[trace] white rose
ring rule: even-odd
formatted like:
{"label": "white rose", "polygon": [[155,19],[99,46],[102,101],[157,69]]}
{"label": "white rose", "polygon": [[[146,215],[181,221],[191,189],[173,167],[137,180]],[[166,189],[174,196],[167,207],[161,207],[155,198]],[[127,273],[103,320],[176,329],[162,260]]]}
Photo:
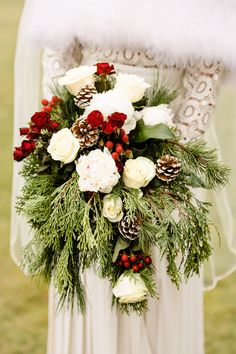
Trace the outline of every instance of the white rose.
{"label": "white rose", "polygon": [[118,74],[116,78],[116,83],[114,89],[115,91],[120,92],[125,95],[130,99],[132,103],[137,102],[142,99],[146,90],[146,89],[150,87],[150,85],[145,82],[144,79],[135,75],[129,74]]}
{"label": "white rose", "polygon": [[90,113],[95,110],[99,110],[103,114],[105,122],[107,120],[108,116],[115,112],[124,113],[127,117],[124,124],[122,128],[124,129],[127,134],[136,127],[136,120],[134,116],[134,109],[131,102],[127,97],[120,93],[116,92],[113,90],[109,90],[109,91],[97,94],[95,94],[90,102],[90,105],[86,108],[85,113],[86,117]]}
{"label": "white rose", "polygon": [[166,104],[162,104],[154,107],[147,107],[143,109],[140,113],[143,119],[145,125],[154,125],[158,124],[163,123],[169,126],[171,128],[176,126],[173,122],[173,117],[174,115],[172,109]]}
{"label": "white rose", "polygon": [[85,191],[90,191],[106,193],[110,193],[113,187],[118,183],[120,176],[117,170],[115,162],[107,148],[104,148],[104,152],[99,149],[93,150],[87,155],[81,156],[78,160],[76,168],[77,172],[79,175],[79,189],[84,192]]}
{"label": "white rose", "polygon": [[118,279],[115,286],[112,290],[115,297],[119,298],[119,302],[124,303],[133,303],[140,302],[147,299],[148,291],[148,290],[145,284],[140,275],[141,274],[135,273],[131,275],[124,273]]}
{"label": "white rose", "polygon": [[109,194],[110,195],[106,195],[103,199],[103,209],[102,213],[104,217],[106,217],[109,221],[113,222],[117,222],[121,220],[123,216],[123,211],[122,209],[123,205],[122,200],[120,197]]}
{"label": "white rose", "polygon": [[94,65],[93,67],[87,66],[79,66],[81,67],[74,68],[66,72],[65,76],[64,76],[58,80],[58,83],[67,87],[67,89],[72,93],[70,94],[76,95],[81,87],[85,86],[86,85],[93,85],[94,83],[94,73],[96,72],[96,68]]}
{"label": "white rose", "polygon": [[67,128],[62,129],[56,133],[54,133],[50,141],[49,145],[47,149],[51,156],[54,160],[60,161],[66,164],[72,162],[76,157],[78,153],[80,147],[78,139],[74,137],[71,131]]}
{"label": "white rose", "polygon": [[156,174],[156,170],[155,165],[151,160],[145,157],[139,157],[135,159],[130,159],[125,162],[125,164],[123,174],[123,181],[125,186],[130,188],[139,189],[139,188],[147,186],[150,181],[154,178]]}

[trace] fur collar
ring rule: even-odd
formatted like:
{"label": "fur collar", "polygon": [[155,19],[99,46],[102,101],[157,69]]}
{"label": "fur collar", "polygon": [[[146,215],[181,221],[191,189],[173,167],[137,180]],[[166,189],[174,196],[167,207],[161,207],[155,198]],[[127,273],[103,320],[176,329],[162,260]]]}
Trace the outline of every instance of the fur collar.
{"label": "fur collar", "polygon": [[236,68],[236,0],[230,0],[100,0],[26,0],[27,22],[29,38],[42,47],[64,48],[73,41],[76,36],[82,44],[118,48],[147,49],[155,51],[165,61],[185,64],[187,60],[197,58],[220,60],[229,68]]}

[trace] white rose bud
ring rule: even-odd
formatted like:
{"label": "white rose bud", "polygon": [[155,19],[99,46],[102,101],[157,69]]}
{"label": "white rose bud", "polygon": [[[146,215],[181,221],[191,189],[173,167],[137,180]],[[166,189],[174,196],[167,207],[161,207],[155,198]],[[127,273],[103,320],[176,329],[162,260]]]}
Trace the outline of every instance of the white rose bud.
{"label": "white rose bud", "polygon": [[79,142],[77,138],[76,139],[68,128],[64,128],[62,129],[56,133],[54,133],[51,139],[48,147],[47,150],[50,154],[53,160],[60,161],[66,164],[72,162],[76,157],[80,148]]}
{"label": "white rose bud", "polygon": [[130,159],[125,162],[125,164],[123,174],[123,182],[125,186],[130,188],[137,189],[147,186],[150,181],[154,178],[156,174],[156,170],[155,165],[151,160],[145,157],[139,157],[135,159]]}
{"label": "white rose bud", "polygon": [[94,65],[93,67],[87,66],[79,66],[81,67],[74,68],[66,72],[65,76],[64,76],[58,80],[59,85],[63,85],[67,87],[67,89],[72,93],[70,94],[76,95],[80,89],[81,88],[86,85],[93,85],[94,83],[94,75],[96,71],[96,67]]}
{"label": "white rose bud", "polygon": [[86,191],[90,191],[106,193],[110,193],[113,187],[118,183],[120,176],[117,170],[116,164],[107,148],[104,148],[104,152],[99,149],[93,150],[87,155],[80,156],[77,163],[76,170],[79,175],[79,189],[84,192]]}
{"label": "white rose bud", "polygon": [[109,221],[113,222],[117,222],[121,220],[123,216],[123,211],[122,209],[123,205],[122,200],[120,197],[109,194],[110,195],[106,195],[103,199],[103,209],[102,213],[104,217],[106,217]]}
{"label": "white rose bud", "polygon": [[135,273],[131,275],[133,276],[127,275],[129,274],[123,273],[118,279],[115,286],[112,290],[115,297],[119,298],[119,302],[124,303],[133,303],[140,302],[147,299],[148,291],[148,290],[145,284],[140,275],[141,274]]}
{"label": "white rose bud", "polygon": [[146,89],[150,87],[150,85],[145,82],[144,79],[132,74],[118,74],[116,78],[116,83],[114,89],[114,90],[122,93],[128,97],[131,101],[132,103],[137,102],[142,99],[145,93]]}
{"label": "white rose bud", "polygon": [[162,104],[154,107],[147,107],[143,109],[140,113],[143,119],[145,125],[154,125],[158,124],[163,123],[169,126],[170,128],[175,127],[175,123],[174,125],[173,120],[174,115],[172,109],[166,104]]}

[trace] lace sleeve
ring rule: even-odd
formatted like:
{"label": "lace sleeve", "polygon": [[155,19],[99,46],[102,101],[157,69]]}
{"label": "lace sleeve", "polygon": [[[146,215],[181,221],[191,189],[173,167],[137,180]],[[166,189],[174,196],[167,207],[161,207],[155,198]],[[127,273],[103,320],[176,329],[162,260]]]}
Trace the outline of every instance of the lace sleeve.
{"label": "lace sleeve", "polygon": [[43,92],[45,97],[50,97],[51,93],[49,88],[53,82],[61,76],[63,76],[65,72],[74,67],[78,66],[81,60],[81,46],[75,40],[74,44],[69,47],[65,52],[57,51],[48,48],[44,50],[42,59],[43,75]]}
{"label": "lace sleeve", "polygon": [[219,62],[207,62],[202,60],[198,62],[189,62],[184,74],[183,84],[184,88],[183,97],[176,115],[175,120],[177,127],[177,131],[183,138],[185,142],[196,139],[203,135],[210,119],[214,112],[216,105],[216,101],[219,84],[223,74],[223,68]]}

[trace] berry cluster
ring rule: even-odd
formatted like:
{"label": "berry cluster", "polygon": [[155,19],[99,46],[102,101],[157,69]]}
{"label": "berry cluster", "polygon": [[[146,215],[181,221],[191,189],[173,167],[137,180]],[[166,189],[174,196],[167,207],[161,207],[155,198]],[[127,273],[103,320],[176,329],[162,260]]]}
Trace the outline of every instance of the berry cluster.
{"label": "berry cluster", "polygon": [[124,252],[120,252],[117,260],[114,264],[114,266],[124,269],[131,269],[135,272],[139,272],[140,271],[146,267],[150,266],[152,264],[152,260],[150,256],[146,256],[141,252],[137,252],[129,254],[128,254],[123,251]]}
{"label": "berry cluster", "polygon": [[49,102],[48,100],[44,98],[41,102],[44,107],[42,108],[42,112],[44,112],[51,113],[53,108],[54,108],[57,103],[61,101],[61,99],[59,97],[55,96],[53,96]]}
{"label": "berry cluster", "polygon": [[127,145],[129,144],[129,137],[122,128],[121,130],[120,128],[119,134],[117,134],[116,139],[116,143],[110,140],[106,141],[105,145],[109,150],[110,151],[113,158],[116,162],[117,167],[119,172],[121,172],[123,168],[122,159],[131,158],[132,158],[132,151],[129,149],[127,149]]}

